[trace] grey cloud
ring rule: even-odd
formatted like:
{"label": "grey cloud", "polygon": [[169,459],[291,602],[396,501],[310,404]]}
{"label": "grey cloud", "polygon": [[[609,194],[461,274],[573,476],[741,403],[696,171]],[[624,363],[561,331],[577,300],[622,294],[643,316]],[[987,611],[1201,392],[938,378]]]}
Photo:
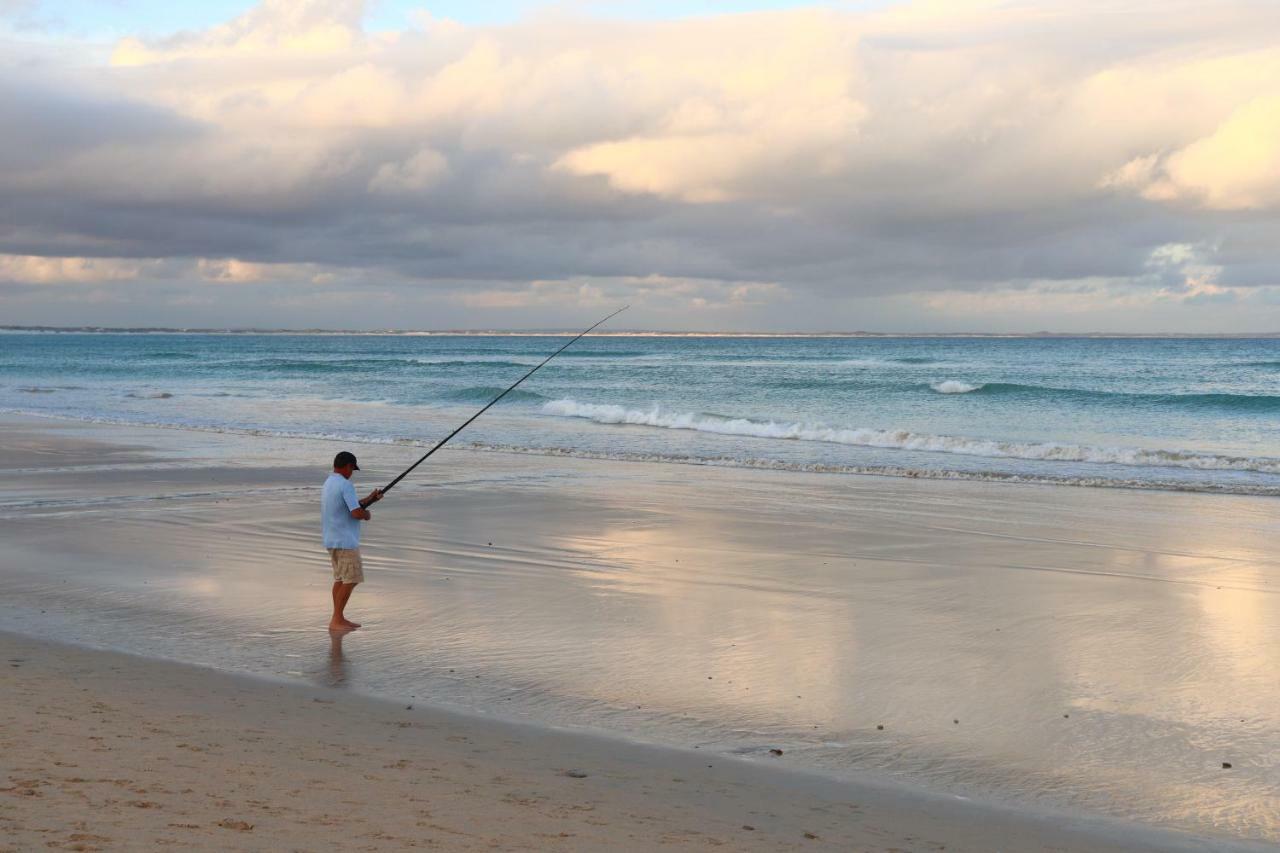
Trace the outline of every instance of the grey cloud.
{"label": "grey cloud", "polygon": [[[1020,287],[1035,281],[1130,280],[1143,287],[1179,280],[1180,270],[1149,268],[1151,253],[1167,243],[1208,246],[1221,284],[1241,287],[1277,284],[1280,255],[1272,210],[1216,212],[1144,199],[1140,187],[1104,186],[1106,176],[1137,156],[1188,144],[1212,131],[1222,116],[1165,114],[1134,120],[1133,86],[1166,96],[1159,70],[1145,69],[1144,57],[1159,55],[1190,62],[1257,49],[1276,13],[1244,2],[1144,23],[1128,15],[1102,21],[1069,9],[1047,26],[979,15],[971,29],[872,22],[851,16],[778,17],[778,47],[759,66],[780,71],[775,86],[737,89],[733,77],[760,42],[733,21],[636,25],[568,20],[561,28],[543,22],[491,30],[404,34],[395,44],[380,44],[354,28],[359,5],[277,1],[220,30],[120,48],[141,67],[75,69],[46,64],[0,77],[0,113],[11,130],[0,137],[0,253],[45,256],[237,260],[263,264],[308,264],[331,271],[342,287],[392,293],[413,311],[418,295],[521,291],[533,281],[601,278],[620,288],[647,276],[719,282],[772,282],[815,315],[850,298]],[[281,39],[297,30],[330,25],[349,39],[313,54],[292,54]],[[224,311],[271,301],[272,284],[215,293]],[[786,63],[815,63],[800,113],[780,120],[796,82]],[[162,300],[205,292],[195,279],[147,286]],[[742,316],[786,326],[786,315],[743,309]],[[747,55],[709,48],[720,30]],[[1139,76],[1119,88],[1106,85],[1106,71]],[[818,59],[787,47],[812,38]],[[438,162],[440,168],[415,176],[411,164]],[[387,175],[413,185],[386,193]],[[704,58],[711,70],[684,68]]]}

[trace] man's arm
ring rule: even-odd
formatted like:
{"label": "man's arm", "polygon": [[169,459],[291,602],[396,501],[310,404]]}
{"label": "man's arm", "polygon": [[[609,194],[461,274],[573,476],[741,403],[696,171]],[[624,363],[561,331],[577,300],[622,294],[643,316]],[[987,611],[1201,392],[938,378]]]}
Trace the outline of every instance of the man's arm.
{"label": "man's arm", "polygon": [[375,503],[382,498],[382,490],[378,489],[374,489],[368,496],[358,502],[358,507],[351,510],[352,517],[365,521],[371,520],[372,516],[370,511],[367,508],[370,504]]}
{"label": "man's arm", "polygon": [[363,521],[371,520],[372,516],[370,512],[366,509],[366,503],[357,499],[354,488],[348,483],[343,483],[343,498],[345,503],[348,507],[351,517]]}

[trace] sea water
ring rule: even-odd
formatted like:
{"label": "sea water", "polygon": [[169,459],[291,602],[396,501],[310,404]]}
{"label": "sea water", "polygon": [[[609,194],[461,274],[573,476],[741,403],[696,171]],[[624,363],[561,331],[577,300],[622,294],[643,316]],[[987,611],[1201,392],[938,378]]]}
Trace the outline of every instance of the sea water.
{"label": "sea water", "polygon": [[[547,454],[818,471],[1280,495],[1280,339],[1182,339],[1156,338],[595,336],[580,341],[508,396],[457,440],[472,447]],[[0,410],[87,420],[378,442],[431,444],[561,345],[564,337],[529,335],[447,335],[11,333],[0,335]]]}

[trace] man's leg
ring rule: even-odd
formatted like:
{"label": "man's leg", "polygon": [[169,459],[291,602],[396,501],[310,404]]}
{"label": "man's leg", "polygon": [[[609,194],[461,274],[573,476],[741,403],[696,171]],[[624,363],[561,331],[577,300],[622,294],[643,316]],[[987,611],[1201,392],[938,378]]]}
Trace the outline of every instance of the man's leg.
{"label": "man's leg", "polygon": [[345,618],[344,609],[357,583],[346,583],[335,580],[332,591],[334,609],[329,628],[334,629],[351,629],[360,627],[359,623],[355,623]]}

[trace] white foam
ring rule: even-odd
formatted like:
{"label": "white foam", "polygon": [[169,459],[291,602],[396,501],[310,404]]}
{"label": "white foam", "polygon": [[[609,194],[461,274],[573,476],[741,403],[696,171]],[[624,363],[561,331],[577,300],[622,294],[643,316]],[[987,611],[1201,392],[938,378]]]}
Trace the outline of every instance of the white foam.
{"label": "white foam", "polygon": [[1183,468],[1202,470],[1230,470],[1280,474],[1280,459],[1268,457],[1239,457],[1189,451],[1009,441],[867,428],[839,428],[816,423],[761,421],[695,413],[669,412],[656,405],[646,409],[629,409],[621,406],[580,403],[568,398],[546,403],[541,410],[550,415],[583,418],[604,424],[636,425],[760,438],[831,443],[856,446],[956,454],[981,457]]}
{"label": "white foam", "polygon": [[937,392],[947,394],[959,394],[968,393],[979,390],[983,387],[983,384],[971,384],[955,380],[947,380],[940,382],[931,384],[931,388]]}
{"label": "white foam", "polygon": [[[931,479],[1154,490],[1273,496],[1280,497],[1280,486],[1251,483],[1221,483],[1077,476],[1032,475],[990,471],[967,471],[887,465],[848,465],[723,456],[709,457],[654,453],[599,451],[579,448],[543,447],[472,442],[456,449],[585,459],[676,464],[830,474],[869,475]],[[376,445],[430,447],[435,442],[405,437],[381,437],[352,433],[303,431],[142,421],[98,416],[76,415],[0,406],[0,413],[76,422],[182,431]]]}

